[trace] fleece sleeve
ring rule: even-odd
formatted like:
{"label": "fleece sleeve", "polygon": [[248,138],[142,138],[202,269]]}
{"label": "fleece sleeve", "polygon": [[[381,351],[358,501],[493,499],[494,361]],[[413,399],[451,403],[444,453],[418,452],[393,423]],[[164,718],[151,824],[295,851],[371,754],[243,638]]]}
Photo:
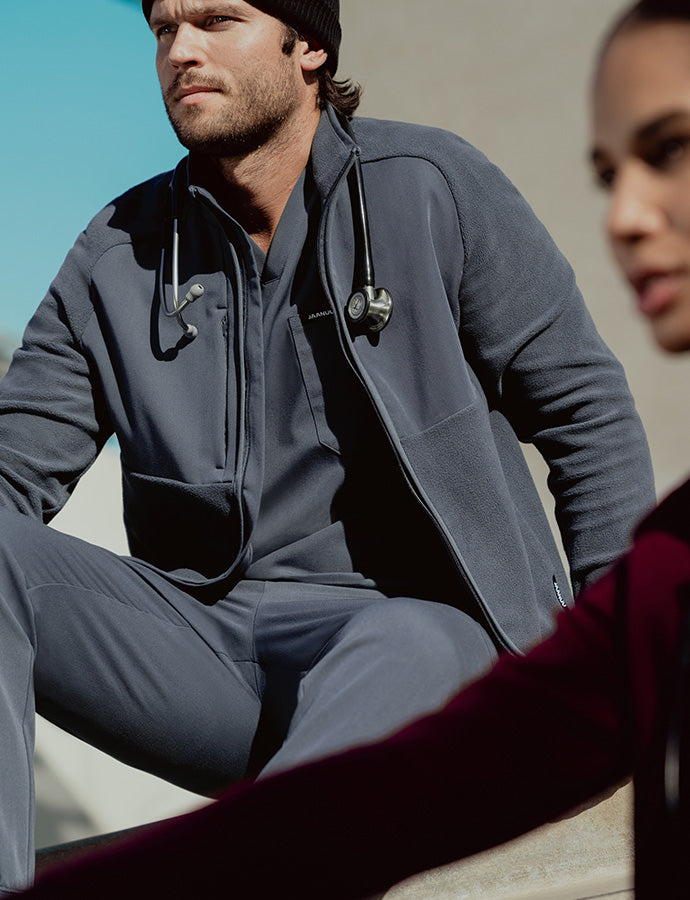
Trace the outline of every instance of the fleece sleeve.
{"label": "fleece sleeve", "polygon": [[446,168],[459,212],[464,252],[464,267],[461,290],[461,338],[491,404],[507,418],[521,442],[535,444],[549,467],[548,483],[555,502],[555,510],[576,594],[629,546],[633,528],[654,503],[653,477],[647,441],[622,368],[598,333],[579,290],[571,267],[519,192],[502,173],[473,148],[463,147],[458,164]]}
{"label": "fleece sleeve", "polygon": [[90,296],[91,290],[88,261],[93,252],[86,232],[78,240],[27,328],[21,345],[14,355],[8,372],[0,382],[0,504],[48,522],[62,507],[82,473],[90,466],[112,431],[102,398],[97,376],[82,345],[81,334],[94,314]]}

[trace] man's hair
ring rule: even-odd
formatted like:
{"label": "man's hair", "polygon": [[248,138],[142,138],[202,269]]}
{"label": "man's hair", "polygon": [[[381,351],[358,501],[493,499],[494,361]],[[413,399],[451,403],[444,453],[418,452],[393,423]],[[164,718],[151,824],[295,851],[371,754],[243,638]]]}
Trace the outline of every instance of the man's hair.
{"label": "man's hair", "polygon": [[[362,89],[358,83],[350,79],[339,80],[335,79],[325,64],[317,71],[318,81],[318,93],[319,107],[323,109],[330,104],[343,116],[350,118],[354,115],[361,101]],[[285,35],[282,50],[287,56],[292,53],[298,41],[308,39],[291,26],[284,23]]]}

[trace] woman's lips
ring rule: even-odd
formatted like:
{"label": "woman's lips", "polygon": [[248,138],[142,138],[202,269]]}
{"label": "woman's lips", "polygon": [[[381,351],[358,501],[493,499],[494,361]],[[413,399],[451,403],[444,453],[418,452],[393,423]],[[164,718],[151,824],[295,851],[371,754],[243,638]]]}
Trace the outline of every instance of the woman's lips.
{"label": "woman's lips", "polygon": [[682,286],[684,275],[678,271],[647,271],[635,275],[629,279],[637,295],[638,308],[644,315],[652,317],[659,314],[668,308],[676,299]]}

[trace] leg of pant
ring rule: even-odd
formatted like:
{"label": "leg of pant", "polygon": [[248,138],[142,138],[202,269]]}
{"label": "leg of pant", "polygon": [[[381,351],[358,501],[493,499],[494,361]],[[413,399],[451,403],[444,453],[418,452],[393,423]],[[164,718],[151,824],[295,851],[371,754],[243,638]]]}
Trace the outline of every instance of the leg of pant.
{"label": "leg of pant", "polygon": [[679,596],[687,591],[690,574],[687,505],[680,510],[684,541],[652,533],[638,542],[628,558],[581,596],[574,608],[561,614],[555,634],[524,657],[504,656],[488,675],[461,692],[440,712],[416,722],[387,741],[232,790],[220,802],[176,822],[153,837],[74,871],[48,879],[31,899],[58,897],[114,899],[131,893],[134,883],[145,897],[153,891],[170,898],[203,894],[226,877],[226,847],[231,846],[238,864],[232,867],[233,890],[260,898],[292,893],[304,900],[344,900],[504,841],[559,815],[629,775],[634,761],[638,791],[644,799],[637,818],[646,814],[647,870],[637,884],[639,898],[686,896],[687,883],[669,884],[659,853],[658,821],[647,791],[656,787],[648,778],[662,761],[678,644]]}
{"label": "leg of pant", "polygon": [[[629,559],[629,578],[622,563],[581,596],[574,608],[561,614],[555,634],[524,657],[506,656],[484,677],[453,698],[441,712],[418,721],[386,741],[230,791],[221,801],[174,823],[152,838],[74,871],[48,878],[30,900],[63,896],[116,900],[136,884],[144,898],[153,891],[170,898],[202,894],[226,877],[226,847],[231,846],[238,864],[232,867],[233,889],[261,900],[281,893],[307,900],[346,900],[508,839],[553,818],[628,776],[635,761],[637,786],[644,790],[667,725],[669,672],[675,668],[678,627],[678,594],[690,580],[690,551],[653,535],[637,544]],[[655,817],[647,822],[649,876],[638,883],[640,899],[686,895],[687,882],[669,886],[652,833],[659,825]],[[687,506],[681,511],[687,528]]]}
{"label": "leg of pant", "polygon": [[0,786],[0,890],[13,889],[26,883],[33,863],[33,792],[32,771],[34,688],[37,709],[59,725],[121,759],[197,792],[216,791],[244,774],[259,713],[255,668],[251,661],[232,660],[203,633],[206,609],[171,587],[162,579],[112,554],[5,511],[0,514],[0,756],[3,765]]}
{"label": "leg of pant", "polygon": [[[32,672],[34,653],[34,637],[31,609],[27,606],[9,606],[0,600],[0,758],[2,767],[0,781],[0,897],[5,889],[17,890],[25,883],[31,869],[33,857],[34,797],[33,790],[34,700],[32,685]],[[8,569],[4,578],[20,592],[23,580],[20,571]]]}
{"label": "leg of pant", "polygon": [[267,774],[383,737],[413,719],[441,706],[455,692],[489,668],[496,658],[496,651],[484,630],[467,615],[449,606],[407,598],[385,599],[374,602],[354,614],[327,642],[312,665],[300,680],[296,707],[284,744],[264,770]]}
{"label": "leg of pant", "polygon": [[[42,900],[64,895],[79,900],[93,897],[95,889],[102,900],[159,894],[168,898],[208,895],[227,877],[227,847],[233,847],[232,889],[260,900],[282,894],[308,900],[352,900],[428,868],[435,867],[514,836],[564,812],[630,772],[621,753],[629,736],[621,721],[620,699],[629,709],[621,623],[614,618],[613,574],[561,616],[556,634],[525,657],[503,657],[490,673],[459,693],[442,711],[417,721],[390,739],[231,790],[217,803],[165,826],[159,833],[74,870],[46,876],[30,900]],[[645,626],[638,639],[643,644],[651,621],[637,621]],[[653,618],[665,611],[662,594]]]}

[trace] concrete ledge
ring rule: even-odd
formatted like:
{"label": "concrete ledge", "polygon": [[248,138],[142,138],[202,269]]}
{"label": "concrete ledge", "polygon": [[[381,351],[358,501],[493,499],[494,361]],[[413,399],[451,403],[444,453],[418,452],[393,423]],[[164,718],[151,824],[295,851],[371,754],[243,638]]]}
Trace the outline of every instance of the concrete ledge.
{"label": "concrete ledge", "polygon": [[146,825],[129,828],[114,833],[100,834],[65,843],[37,849],[35,854],[36,874],[48,868],[64,864],[80,855],[109,846],[127,837],[132,837],[146,829]]}
{"label": "concrete ledge", "polygon": [[509,843],[457,863],[421,874],[396,886],[386,893],[385,900],[593,900],[601,897],[632,900],[633,865],[632,788],[628,784],[610,797],[574,816],[542,827]]}

